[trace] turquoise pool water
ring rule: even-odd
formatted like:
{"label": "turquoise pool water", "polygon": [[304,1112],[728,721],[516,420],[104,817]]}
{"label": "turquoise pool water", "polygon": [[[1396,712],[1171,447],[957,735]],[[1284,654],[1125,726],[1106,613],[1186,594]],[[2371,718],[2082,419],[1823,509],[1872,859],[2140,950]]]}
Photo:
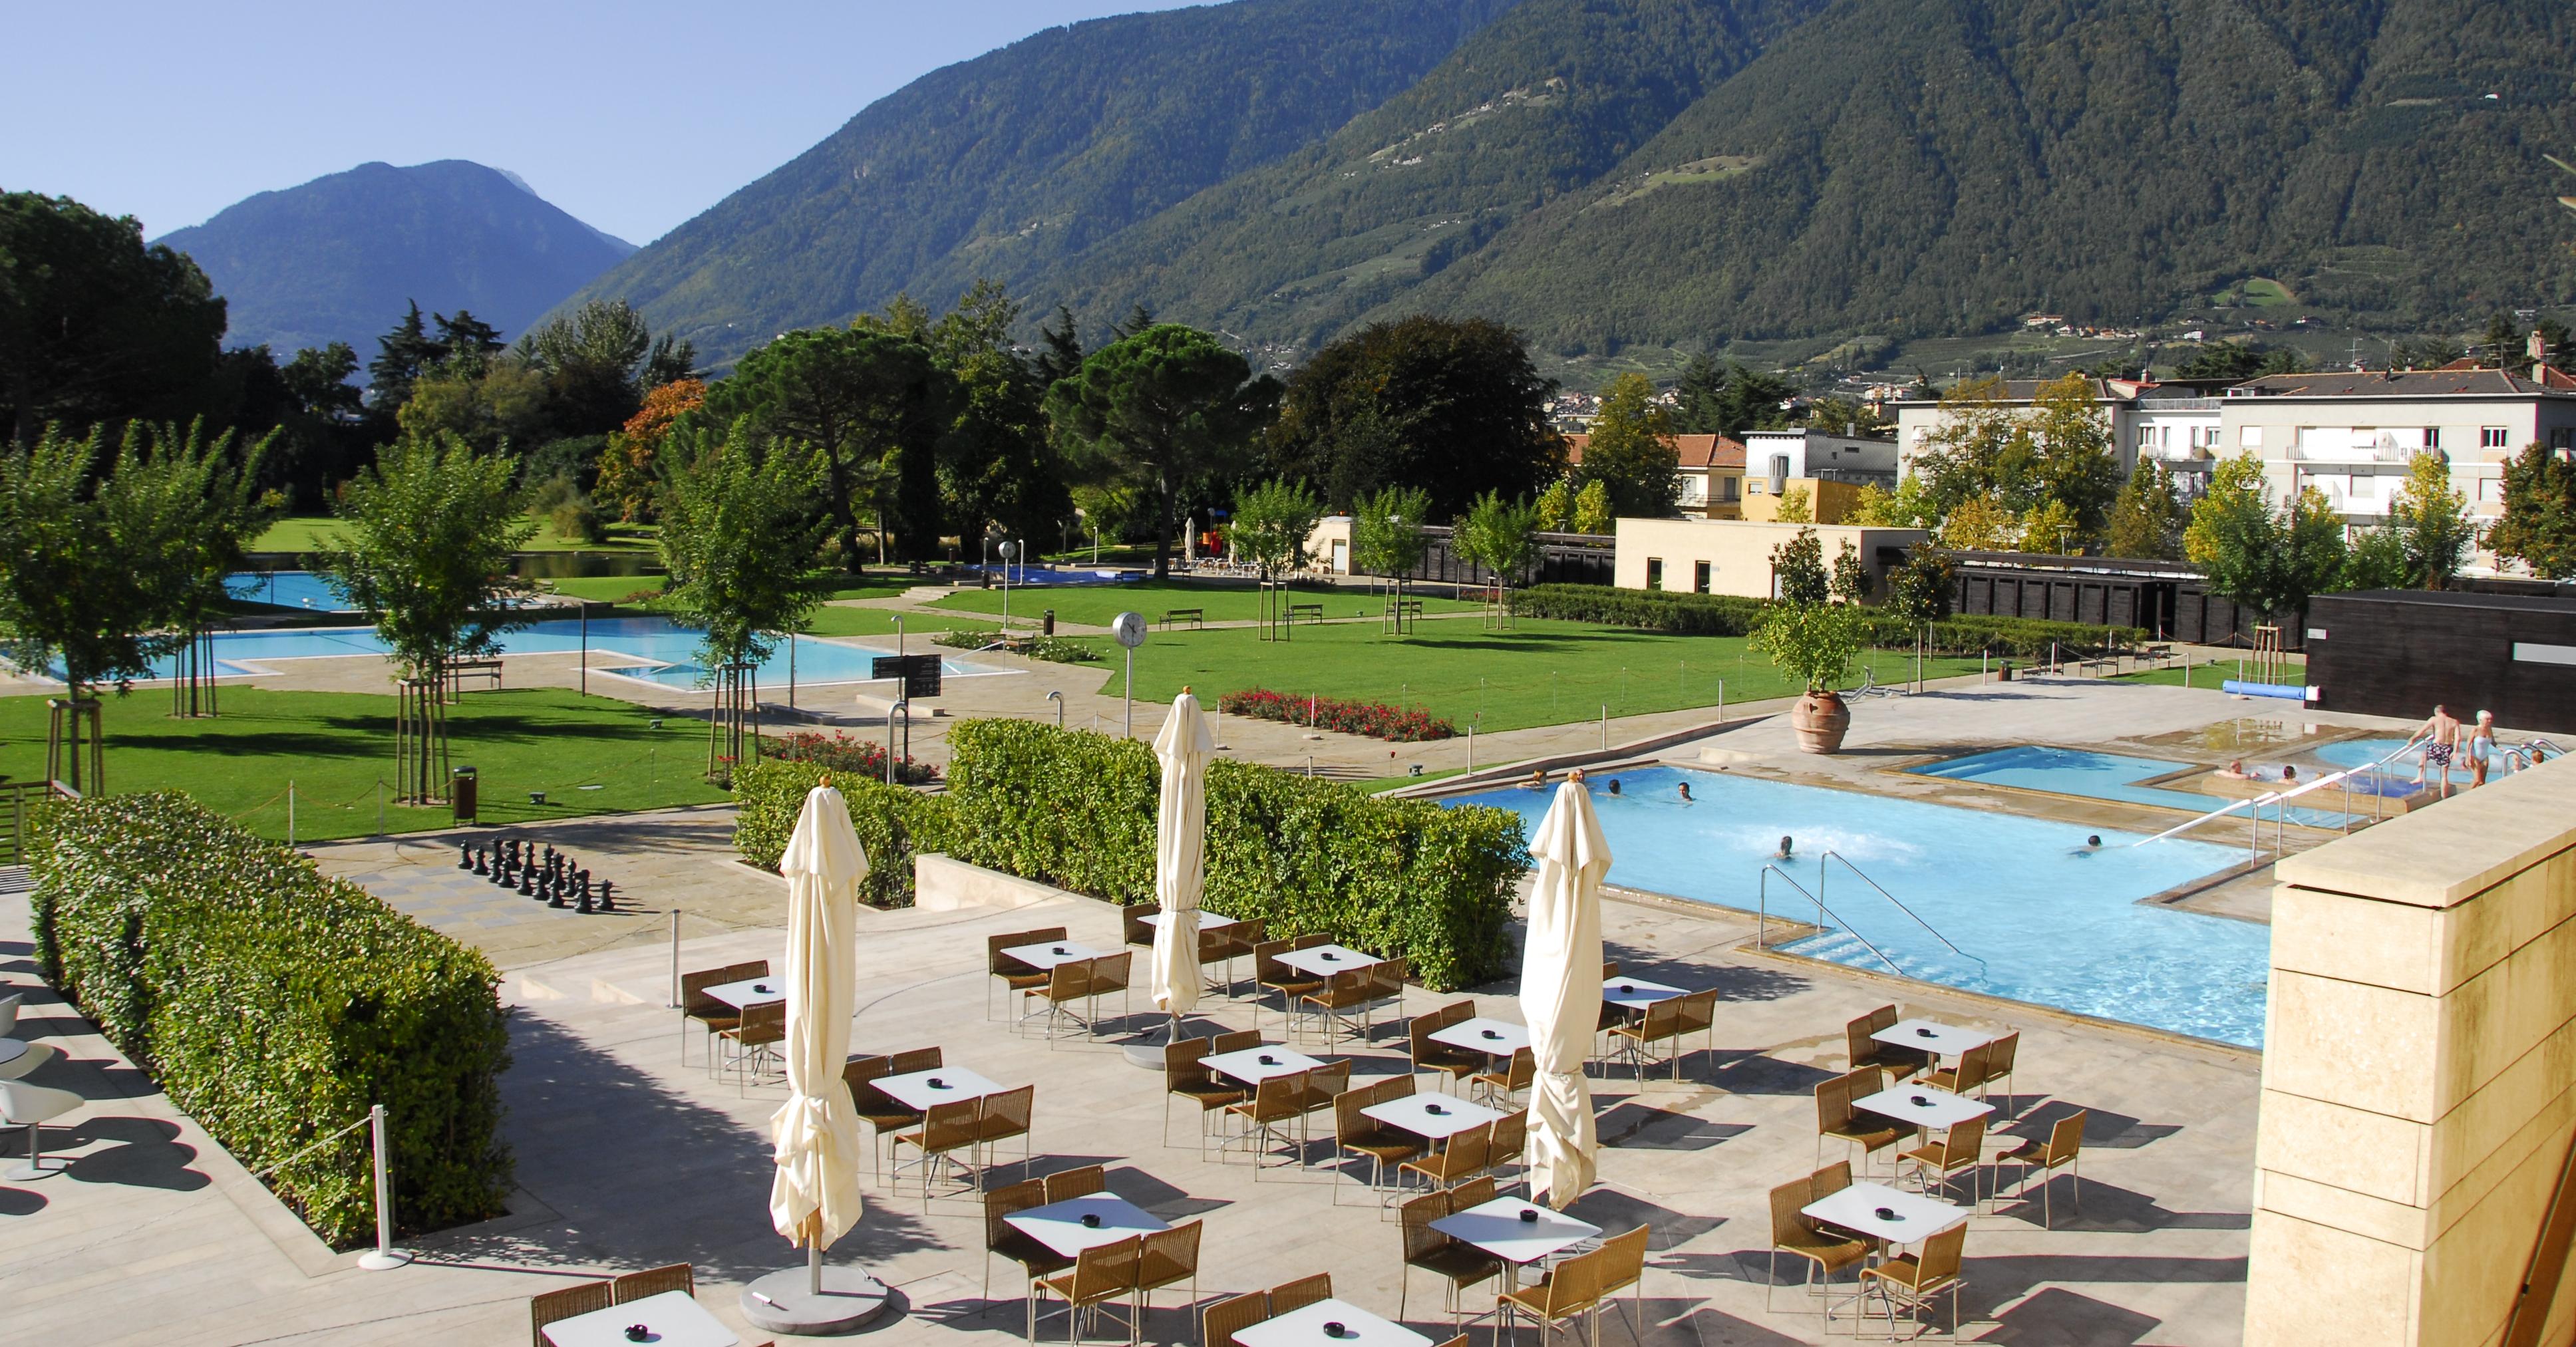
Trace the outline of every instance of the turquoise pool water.
{"label": "turquoise pool water", "polygon": [[[2349,739],[2319,746],[2313,756],[2340,769],[2364,767],[2400,749],[2406,742],[2402,737]],[[2419,748],[2403,753],[2374,770],[2375,775],[2401,784],[2411,791],[2421,757]],[[2455,753],[2450,773],[2455,783],[2465,783],[2471,779],[2465,748]]]}
{"label": "turquoise pool water", "polygon": [[[596,619],[588,624],[588,645],[593,653],[595,674],[629,677],[671,688],[696,687],[706,672],[694,661],[699,632],[659,618]],[[385,647],[370,628],[350,627],[283,631],[218,633],[213,640],[220,673],[253,675],[269,662],[305,658],[385,654]],[[799,686],[855,682],[873,677],[872,660],[895,653],[890,642],[883,648],[847,645],[800,636],[794,640],[794,675]],[[583,647],[582,623],[556,618],[505,634],[500,643],[503,654],[576,652]],[[764,692],[785,687],[790,676],[790,645],[782,641],[756,675]],[[948,677],[969,677],[1012,672],[1001,667],[942,657],[943,674]],[[166,661],[155,669],[155,677],[168,677],[171,665]],[[910,653],[928,653],[917,641],[907,648]],[[621,655],[633,663],[613,662]]]}
{"label": "turquoise pool water", "polygon": [[[1910,774],[2013,787],[2203,813],[2234,803],[2234,798],[2139,784],[2143,780],[2191,769],[2199,764],[2024,744],[1905,769]],[[2342,811],[2291,806],[2287,821],[2316,828],[2340,828],[2346,820]],[[2278,818],[2280,805],[2258,811],[2266,822]]]}
{"label": "turquoise pool water", "polygon": [[[2260,1044],[2268,963],[2268,928],[2136,901],[2224,869],[2242,858],[2236,849],[2176,839],[2133,847],[2137,834],[2104,834],[2105,849],[2078,855],[2084,829],[2033,818],[1662,766],[1618,775],[1624,791],[1613,797],[1596,775],[1593,794],[1613,856],[1611,882],[1747,911],[1757,910],[1764,864],[1785,834],[1795,837],[1797,859],[1781,867],[1850,925],[1785,947],[1796,953],[1884,971],[1854,932],[1890,956],[1906,976],[2190,1035],[2249,1045]],[[1446,798],[1443,804],[1486,804],[1516,811],[1533,827],[1554,795],[1514,787]],[[1973,959],[1953,953],[1840,865],[1823,862],[1829,850],[1849,859]],[[1771,910],[1812,923],[1816,910],[1775,878],[1770,887]],[[1680,802],[1675,786],[1686,780],[1697,802]]]}
{"label": "turquoise pool water", "polygon": [[323,612],[350,611],[350,606],[316,574],[306,571],[277,571],[273,572],[235,572],[226,577],[227,587],[237,600],[282,608]]}

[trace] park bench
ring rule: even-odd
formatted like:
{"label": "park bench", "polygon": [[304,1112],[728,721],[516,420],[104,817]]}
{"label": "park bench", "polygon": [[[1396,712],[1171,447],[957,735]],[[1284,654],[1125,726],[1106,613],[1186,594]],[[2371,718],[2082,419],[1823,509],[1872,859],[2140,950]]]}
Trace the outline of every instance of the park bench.
{"label": "park bench", "polygon": [[1167,610],[1162,619],[1162,625],[1167,629],[1176,622],[1185,620],[1195,627],[1203,627],[1203,609],[1194,608],[1176,608]]}
{"label": "park bench", "polygon": [[1301,616],[1306,617],[1311,625],[1323,622],[1323,605],[1320,601],[1307,603],[1293,603],[1286,606],[1287,621],[1293,622]]}
{"label": "park bench", "polygon": [[450,662],[446,667],[452,695],[461,694],[465,678],[488,678],[491,690],[501,690],[503,665],[500,659],[469,659]]}

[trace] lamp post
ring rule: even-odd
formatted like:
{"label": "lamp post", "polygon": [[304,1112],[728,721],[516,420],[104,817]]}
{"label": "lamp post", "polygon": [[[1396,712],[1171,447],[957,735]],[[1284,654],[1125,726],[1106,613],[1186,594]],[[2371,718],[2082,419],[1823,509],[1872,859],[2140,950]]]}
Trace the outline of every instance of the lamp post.
{"label": "lamp post", "polygon": [[1011,578],[1011,562],[1018,552],[1018,544],[1005,540],[1000,545],[999,550],[1003,559],[1002,586],[1002,626],[1006,636],[1010,626],[1009,601]]}

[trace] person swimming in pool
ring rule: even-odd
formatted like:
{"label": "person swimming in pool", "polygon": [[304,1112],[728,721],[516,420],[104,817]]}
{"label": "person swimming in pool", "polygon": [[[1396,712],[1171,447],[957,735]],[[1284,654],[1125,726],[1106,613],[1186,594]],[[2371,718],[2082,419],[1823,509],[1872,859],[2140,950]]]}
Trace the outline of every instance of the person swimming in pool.
{"label": "person swimming in pool", "polygon": [[1548,772],[1544,769],[1535,769],[1524,786],[1525,789],[1536,790],[1544,790],[1548,783]]}
{"label": "person swimming in pool", "polygon": [[1612,778],[1608,784],[1608,794],[1616,796],[1623,794],[1620,779]]}
{"label": "person swimming in pool", "polygon": [[2087,835],[2083,844],[2069,852],[2070,855],[2081,856],[2089,855],[2099,852],[2102,848],[2103,844],[2099,835]]}
{"label": "person swimming in pool", "polygon": [[1772,855],[1771,859],[1778,860],[1794,860],[1793,852],[1794,844],[1793,837],[1784,834],[1780,840],[1779,849]]}
{"label": "person swimming in pool", "polygon": [[1694,803],[1694,799],[1688,782],[1679,782],[1677,786],[1680,800],[1686,804]]}

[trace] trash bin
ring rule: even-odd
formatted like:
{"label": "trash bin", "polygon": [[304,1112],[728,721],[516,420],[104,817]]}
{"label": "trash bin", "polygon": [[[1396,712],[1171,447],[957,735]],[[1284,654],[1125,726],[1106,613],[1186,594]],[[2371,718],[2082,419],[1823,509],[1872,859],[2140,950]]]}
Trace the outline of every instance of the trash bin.
{"label": "trash bin", "polygon": [[1054,610],[1048,609],[1043,612],[1042,634],[1048,637],[1054,636],[1055,630],[1056,615]]}
{"label": "trash bin", "polygon": [[2000,666],[2000,681],[2013,681],[2014,675],[2014,667],[2010,660],[2004,660]]}
{"label": "trash bin", "polygon": [[458,766],[452,772],[451,795],[454,822],[473,823],[477,818],[477,772],[472,766]]}

